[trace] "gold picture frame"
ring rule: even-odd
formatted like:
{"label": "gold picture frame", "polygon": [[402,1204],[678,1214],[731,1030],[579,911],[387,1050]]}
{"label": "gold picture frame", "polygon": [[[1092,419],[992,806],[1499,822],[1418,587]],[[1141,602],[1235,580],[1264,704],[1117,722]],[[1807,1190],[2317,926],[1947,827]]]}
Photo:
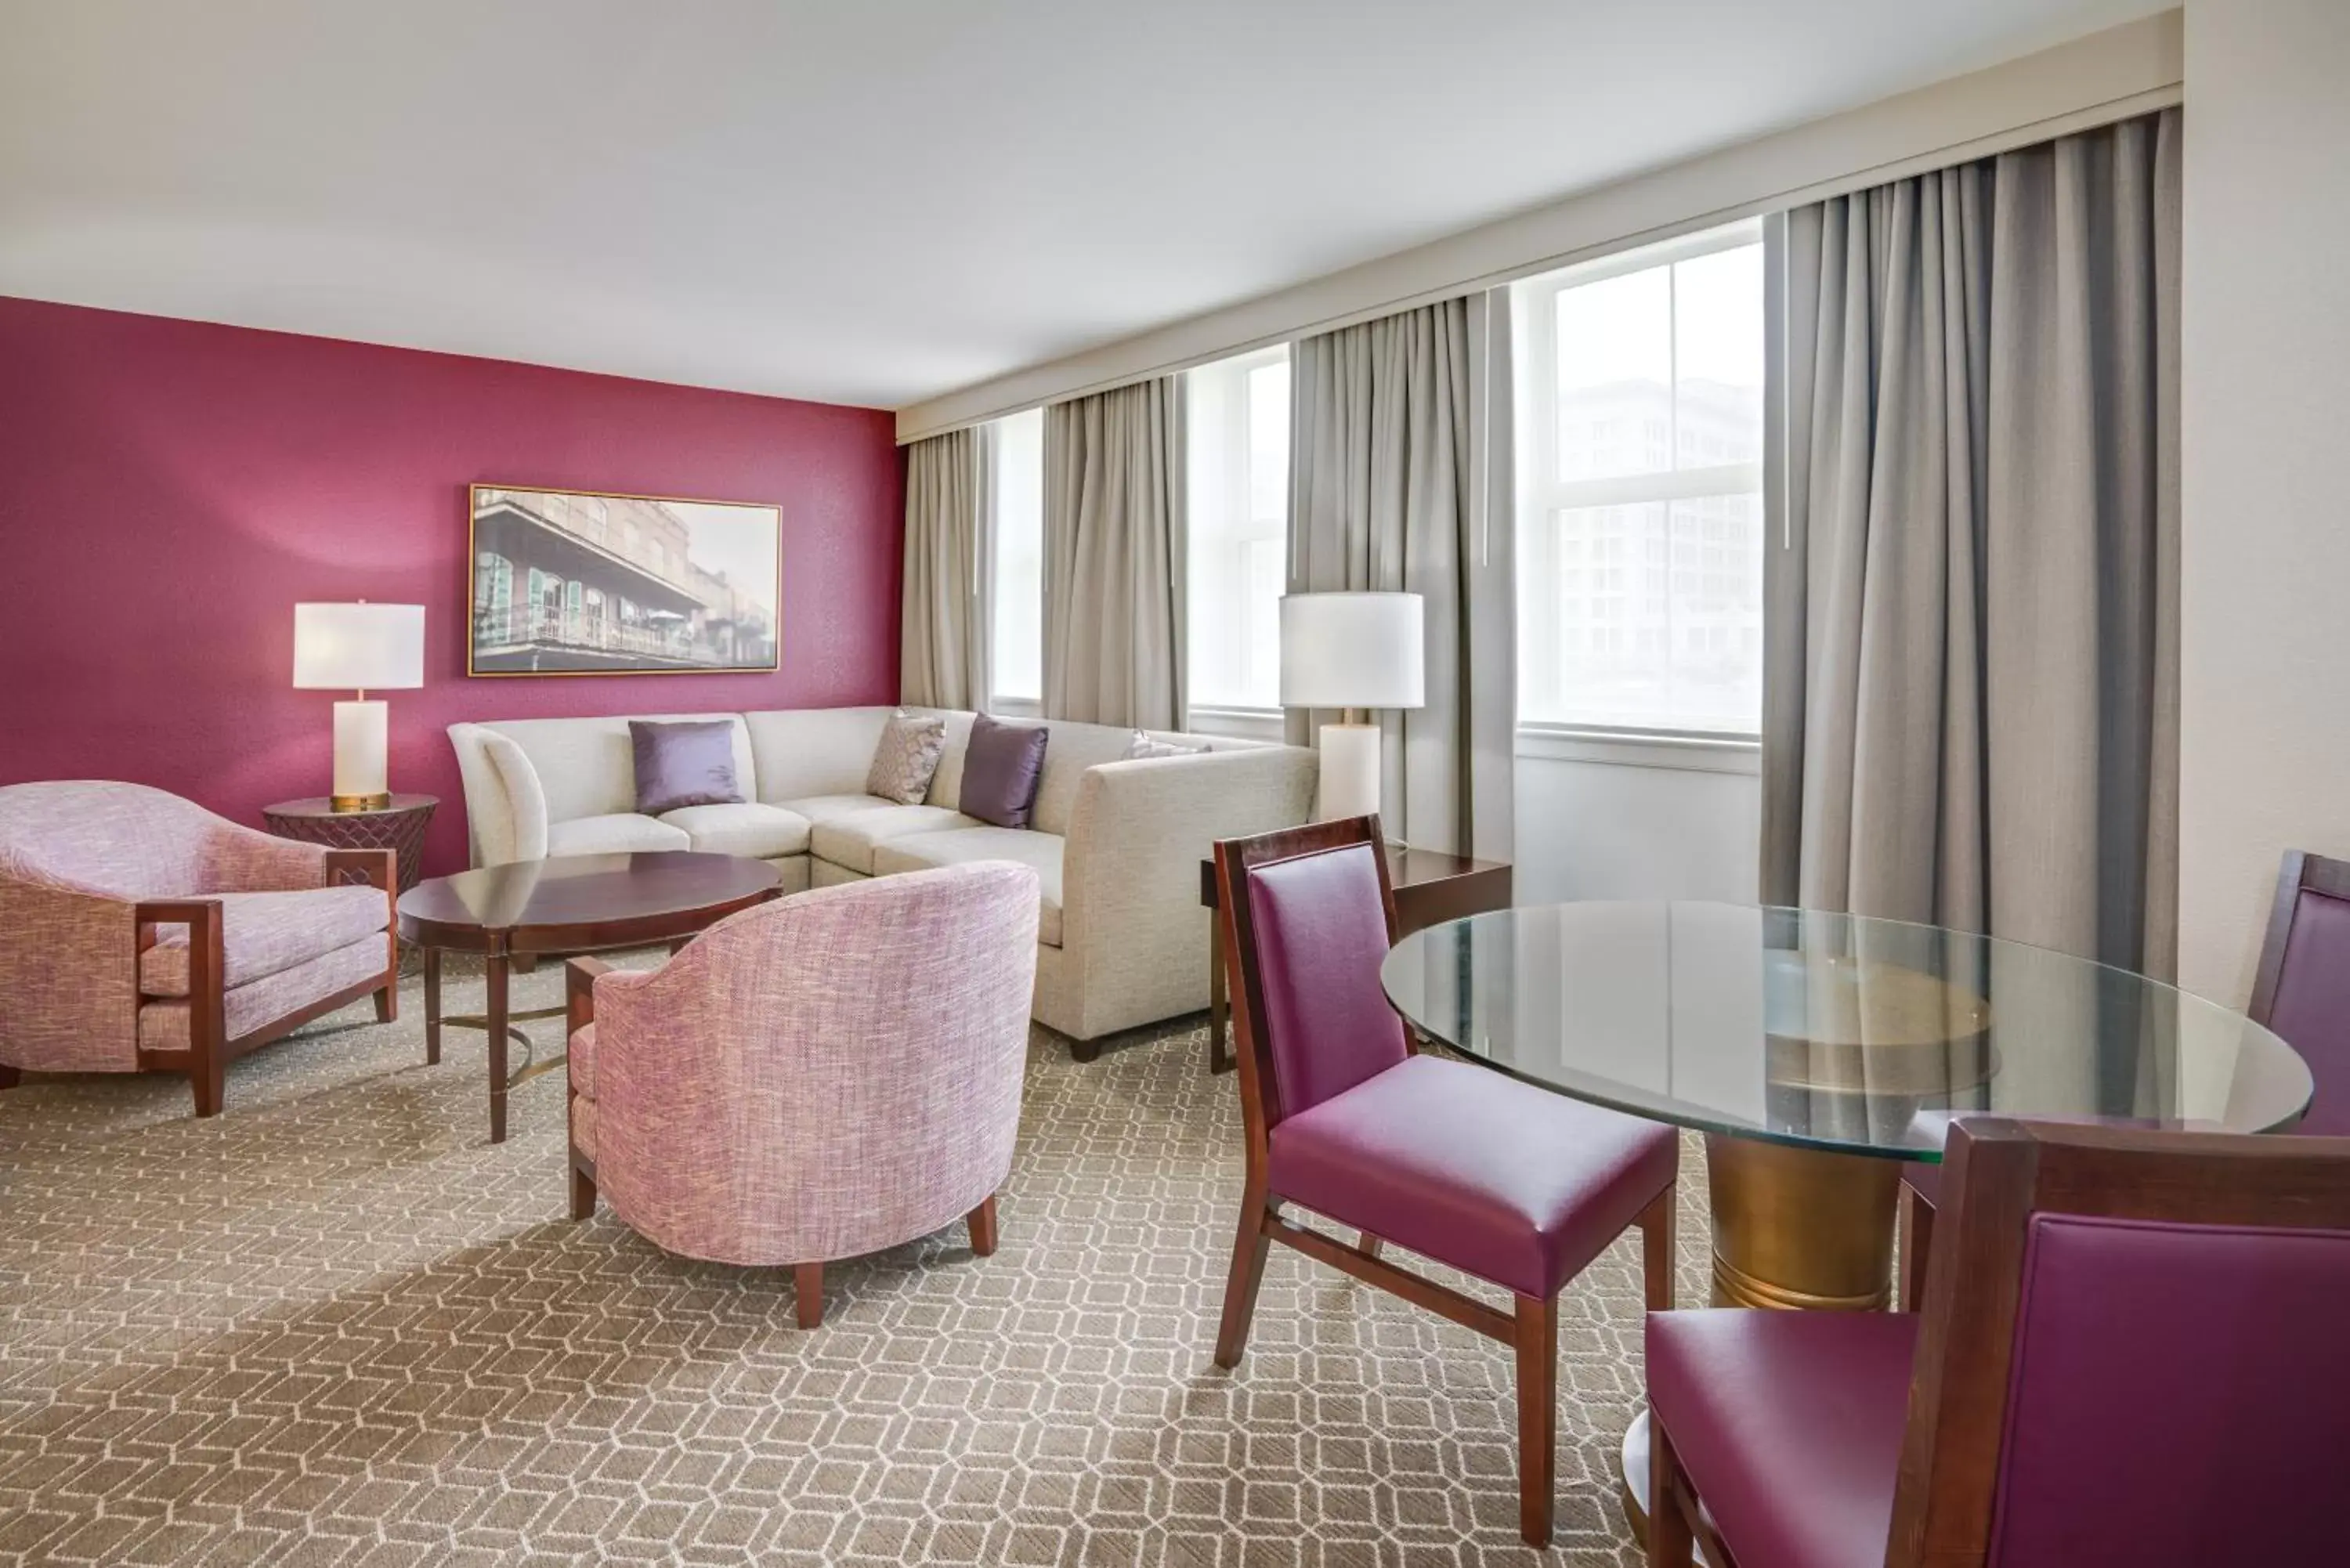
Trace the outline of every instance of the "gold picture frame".
{"label": "gold picture frame", "polygon": [[468,487],[467,618],[468,676],[482,677],[773,673],[780,670],[781,508],[778,504],[476,483]]}

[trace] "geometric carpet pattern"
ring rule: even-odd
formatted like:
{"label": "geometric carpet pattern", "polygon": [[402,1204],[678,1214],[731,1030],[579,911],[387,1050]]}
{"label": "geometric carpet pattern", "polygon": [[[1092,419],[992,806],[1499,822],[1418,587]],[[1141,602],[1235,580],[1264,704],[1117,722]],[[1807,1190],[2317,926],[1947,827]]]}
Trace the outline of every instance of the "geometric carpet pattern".
{"label": "geometric carpet pattern", "polygon": [[[1562,1300],[1557,1545],[1539,1558],[1517,1541],[1511,1371],[1506,1348],[1275,1247],[1243,1368],[1225,1374],[1210,1358],[1243,1173],[1235,1080],[1209,1076],[1197,1020],[1132,1036],[1082,1067],[1041,1030],[1031,1044],[1020,1148],[1001,1200],[1001,1250],[974,1260],[960,1224],[916,1244],[827,1268],[824,1327],[796,1330],[789,1272],[702,1265],[666,1256],[609,1216],[567,1220],[563,1075],[550,1072],[514,1092],[510,1141],[487,1144],[483,1036],[452,1029],[440,1066],[422,1065],[421,992],[412,978],[389,1026],[361,1003],[230,1068],[226,1115],[196,1122],[183,1078],[34,1077],[0,1097],[0,1563],[527,1564],[1047,1564],[1066,1568],[1637,1563],[1617,1497],[1617,1444],[1640,1397],[1638,1241],[1607,1253]],[[1702,1166],[1694,1139],[1684,1146],[1679,1300],[1702,1300]],[[516,978],[517,1007],[556,1001],[560,971]],[[451,976],[451,1011],[479,1007],[479,976]]]}

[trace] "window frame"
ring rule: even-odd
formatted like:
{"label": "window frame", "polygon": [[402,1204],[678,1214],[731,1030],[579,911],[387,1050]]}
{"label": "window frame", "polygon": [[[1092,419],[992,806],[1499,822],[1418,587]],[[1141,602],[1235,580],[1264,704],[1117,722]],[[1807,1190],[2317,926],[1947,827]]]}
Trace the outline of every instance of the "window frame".
{"label": "window frame", "polygon": [[[1518,464],[1515,504],[1522,575],[1532,525],[1561,510],[1697,501],[1751,493],[1762,497],[1757,523],[1768,550],[1774,512],[1770,489],[1774,465],[1768,460],[1777,436],[1778,358],[1774,301],[1767,296],[1776,272],[1771,226],[1759,215],[1520,280],[1512,303],[1523,337],[1524,369],[1515,388],[1517,440],[1530,459]],[[1754,245],[1762,246],[1765,277],[1764,457],[1754,462],[1601,478],[1565,480],[1558,478],[1557,319],[1560,295],[1584,286]],[[1574,748],[1575,742],[1610,742],[1731,752],[1760,749],[1761,731],[1531,719],[1518,716],[1515,727],[1527,739]],[[1675,297],[1669,314],[1669,363],[1678,366],[1679,301]],[[1667,433],[1667,452],[1678,455],[1679,394]],[[1701,554],[1687,569],[1704,574]],[[1675,557],[1666,566],[1676,574],[1684,568]],[[1523,646],[1513,655],[1523,664]]]}

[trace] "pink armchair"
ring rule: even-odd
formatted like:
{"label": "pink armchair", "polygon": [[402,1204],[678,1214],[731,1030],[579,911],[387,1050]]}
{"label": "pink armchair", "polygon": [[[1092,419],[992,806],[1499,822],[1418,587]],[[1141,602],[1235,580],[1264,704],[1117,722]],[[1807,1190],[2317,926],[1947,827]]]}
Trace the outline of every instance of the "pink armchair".
{"label": "pink armchair", "polygon": [[397,877],[391,850],[332,850],[281,839],[230,822],[163,791],[125,783],[70,781],[0,787],[0,1089],[15,1085],[22,1070],[68,1072],[187,1072],[200,1117],[222,1109],[226,1062],[372,992],[380,1021],[395,1016],[398,969],[393,912]]}
{"label": "pink armchair", "polygon": [[592,1215],[599,1189],[620,1218],[663,1250],[694,1259],[752,1266],[794,1265],[801,1327],[821,1324],[823,1264],[905,1243],[963,1217],[976,1255],[995,1246],[994,1194],[1009,1170],[1018,1123],[1035,970],[1038,899],[1036,873],[1008,862],[982,862],[810,891],[721,920],[654,971],[621,971],[588,958],[569,963],[572,1215]]}

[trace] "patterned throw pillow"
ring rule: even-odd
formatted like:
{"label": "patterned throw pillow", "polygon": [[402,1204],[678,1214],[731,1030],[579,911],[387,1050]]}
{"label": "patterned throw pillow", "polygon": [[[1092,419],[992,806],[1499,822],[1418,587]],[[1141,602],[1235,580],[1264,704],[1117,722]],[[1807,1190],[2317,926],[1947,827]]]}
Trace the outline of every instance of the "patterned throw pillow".
{"label": "patterned throw pillow", "polygon": [[880,737],[867,782],[867,793],[905,805],[918,805],[924,800],[942,756],[946,742],[945,721],[942,716],[920,716],[899,711],[888,720]]}
{"label": "patterned throw pillow", "polygon": [[1127,760],[1204,754],[1211,749],[1205,744],[1189,745],[1156,740],[1139,729],[1134,732],[1127,754]]}

